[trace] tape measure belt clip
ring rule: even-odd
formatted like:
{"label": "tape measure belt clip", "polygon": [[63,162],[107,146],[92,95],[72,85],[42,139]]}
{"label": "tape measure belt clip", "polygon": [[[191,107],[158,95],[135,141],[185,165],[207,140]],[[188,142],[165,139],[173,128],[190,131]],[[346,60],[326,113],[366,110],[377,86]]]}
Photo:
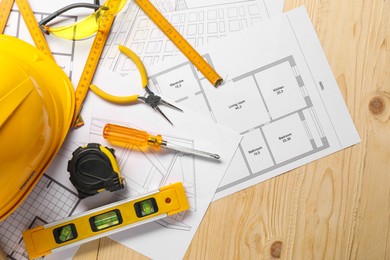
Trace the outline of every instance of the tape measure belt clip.
{"label": "tape measure belt clip", "polygon": [[115,159],[115,151],[111,148],[104,147],[96,143],[91,143],[86,146],[80,147],[73,152],[71,160],[69,160],[67,169],[70,174],[70,180],[76,188],[81,199],[90,196],[94,195],[104,190],[115,191],[122,189],[124,187],[122,178],[120,177],[119,168]]}

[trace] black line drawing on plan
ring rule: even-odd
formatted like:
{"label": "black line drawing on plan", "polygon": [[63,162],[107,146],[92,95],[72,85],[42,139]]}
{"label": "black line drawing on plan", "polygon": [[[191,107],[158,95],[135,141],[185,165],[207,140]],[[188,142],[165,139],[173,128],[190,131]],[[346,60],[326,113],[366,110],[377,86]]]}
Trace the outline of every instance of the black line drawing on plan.
{"label": "black line drawing on plan", "polygon": [[[217,191],[221,191],[298,160],[326,149],[330,146],[317,116],[311,99],[293,56],[287,56],[274,62],[233,78],[217,91],[209,86],[208,80],[201,75],[191,63],[187,62],[150,76],[149,82],[161,94],[169,97],[181,106],[195,109],[202,114],[210,116],[215,122],[219,122],[240,133],[243,137],[239,147],[242,158],[242,172],[233,176],[225,176]],[[210,57],[207,53],[204,57],[209,64],[213,65]]]}
{"label": "black line drawing on plan", "polygon": [[[242,182],[323,150],[330,147],[317,116],[310,97],[292,55],[272,63],[232,79],[235,87],[240,88],[246,87],[246,93],[254,97],[261,97],[262,103],[256,105],[256,110],[252,109],[260,119],[259,125],[245,127],[239,132],[244,137],[239,147],[249,173],[237,180],[220,186],[217,191],[223,190]],[[240,102],[232,104],[229,108],[239,110],[247,100],[244,99]]]}

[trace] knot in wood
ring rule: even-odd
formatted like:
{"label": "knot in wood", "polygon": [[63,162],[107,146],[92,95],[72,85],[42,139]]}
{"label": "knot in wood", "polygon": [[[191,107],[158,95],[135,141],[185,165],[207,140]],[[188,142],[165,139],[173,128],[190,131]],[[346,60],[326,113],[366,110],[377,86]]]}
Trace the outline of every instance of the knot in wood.
{"label": "knot in wood", "polygon": [[282,242],[280,241],[276,241],[272,243],[270,250],[271,256],[274,258],[279,258],[281,257],[282,247]]}
{"label": "knot in wood", "polygon": [[374,97],[373,97],[369,103],[369,109],[372,114],[376,115],[380,115],[385,109],[385,103],[382,97],[378,96]]}

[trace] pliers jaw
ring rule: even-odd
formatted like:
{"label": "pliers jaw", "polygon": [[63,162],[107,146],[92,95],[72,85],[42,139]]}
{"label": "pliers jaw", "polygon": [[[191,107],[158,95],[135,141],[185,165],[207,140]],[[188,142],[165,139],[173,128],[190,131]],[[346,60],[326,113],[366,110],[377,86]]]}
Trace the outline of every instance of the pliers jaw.
{"label": "pliers jaw", "polygon": [[151,106],[154,110],[158,112],[172,125],[174,125],[173,124],[168,118],[161,110],[158,106],[158,104],[163,104],[175,109],[179,110],[179,111],[183,112],[183,110],[175,106],[164,100],[159,96],[154,94],[154,92],[149,89],[148,86],[145,86],[145,89],[147,93],[148,93],[146,97],[138,97],[138,99]]}
{"label": "pliers jaw", "polygon": [[145,98],[145,103],[150,105],[153,108],[158,107],[156,106],[160,103],[161,97],[152,93],[153,94],[146,95],[148,96],[143,98]]}
{"label": "pliers jaw", "polygon": [[175,106],[164,100],[159,96],[154,94],[152,90],[149,89],[148,84],[148,79],[145,68],[142,62],[136,54],[125,46],[120,45],[119,49],[134,62],[138,69],[140,73],[142,81],[142,85],[146,92],[146,95],[143,97],[138,95],[124,96],[115,96],[105,92],[97,87],[97,86],[92,84],[90,87],[93,92],[97,95],[106,100],[114,103],[125,104],[131,103],[140,100],[149,105],[156,111],[160,113],[169,123],[173,125],[172,123],[163,112],[159,109],[158,104],[163,104],[170,107],[183,112],[183,110]]}
{"label": "pliers jaw", "polygon": [[166,115],[162,112],[158,106],[154,106],[156,107],[153,107],[153,109],[161,114],[173,127],[173,124]]}

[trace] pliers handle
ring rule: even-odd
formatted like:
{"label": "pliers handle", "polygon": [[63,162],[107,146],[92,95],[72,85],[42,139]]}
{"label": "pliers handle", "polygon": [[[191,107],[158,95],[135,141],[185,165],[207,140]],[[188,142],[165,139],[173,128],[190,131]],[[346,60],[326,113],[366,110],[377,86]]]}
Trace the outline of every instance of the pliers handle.
{"label": "pliers handle", "polygon": [[106,100],[114,103],[125,104],[131,103],[140,100],[149,105],[156,111],[160,113],[169,123],[173,125],[173,124],[166,115],[162,112],[158,106],[158,104],[163,104],[178,110],[182,112],[183,110],[168,102],[164,100],[159,96],[154,94],[147,86],[148,79],[145,67],[139,57],[132,51],[128,48],[124,46],[120,45],[119,47],[120,51],[130,58],[134,62],[138,69],[140,73],[142,81],[142,86],[148,94],[141,97],[139,95],[125,96],[115,96],[105,92],[97,87],[96,85],[91,85],[90,87],[93,92],[100,97]]}
{"label": "pliers handle", "polygon": [[[139,99],[139,95],[125,96],[115,96],[108,93],[102,90],[95,85],[93,83],[90,87],[90,88],[94,93],[103,99],[104,99],[110,102],[121,104],[126,104],[135,102]],[[136,66],[141,76],[142,83],[142,87],[145,88],[148,93],[150,91],[147,87],[148,79],[145,67],[140,59],[133,51],[126,47],[122,45],[119,45],[119,50],[133,61]]]}

